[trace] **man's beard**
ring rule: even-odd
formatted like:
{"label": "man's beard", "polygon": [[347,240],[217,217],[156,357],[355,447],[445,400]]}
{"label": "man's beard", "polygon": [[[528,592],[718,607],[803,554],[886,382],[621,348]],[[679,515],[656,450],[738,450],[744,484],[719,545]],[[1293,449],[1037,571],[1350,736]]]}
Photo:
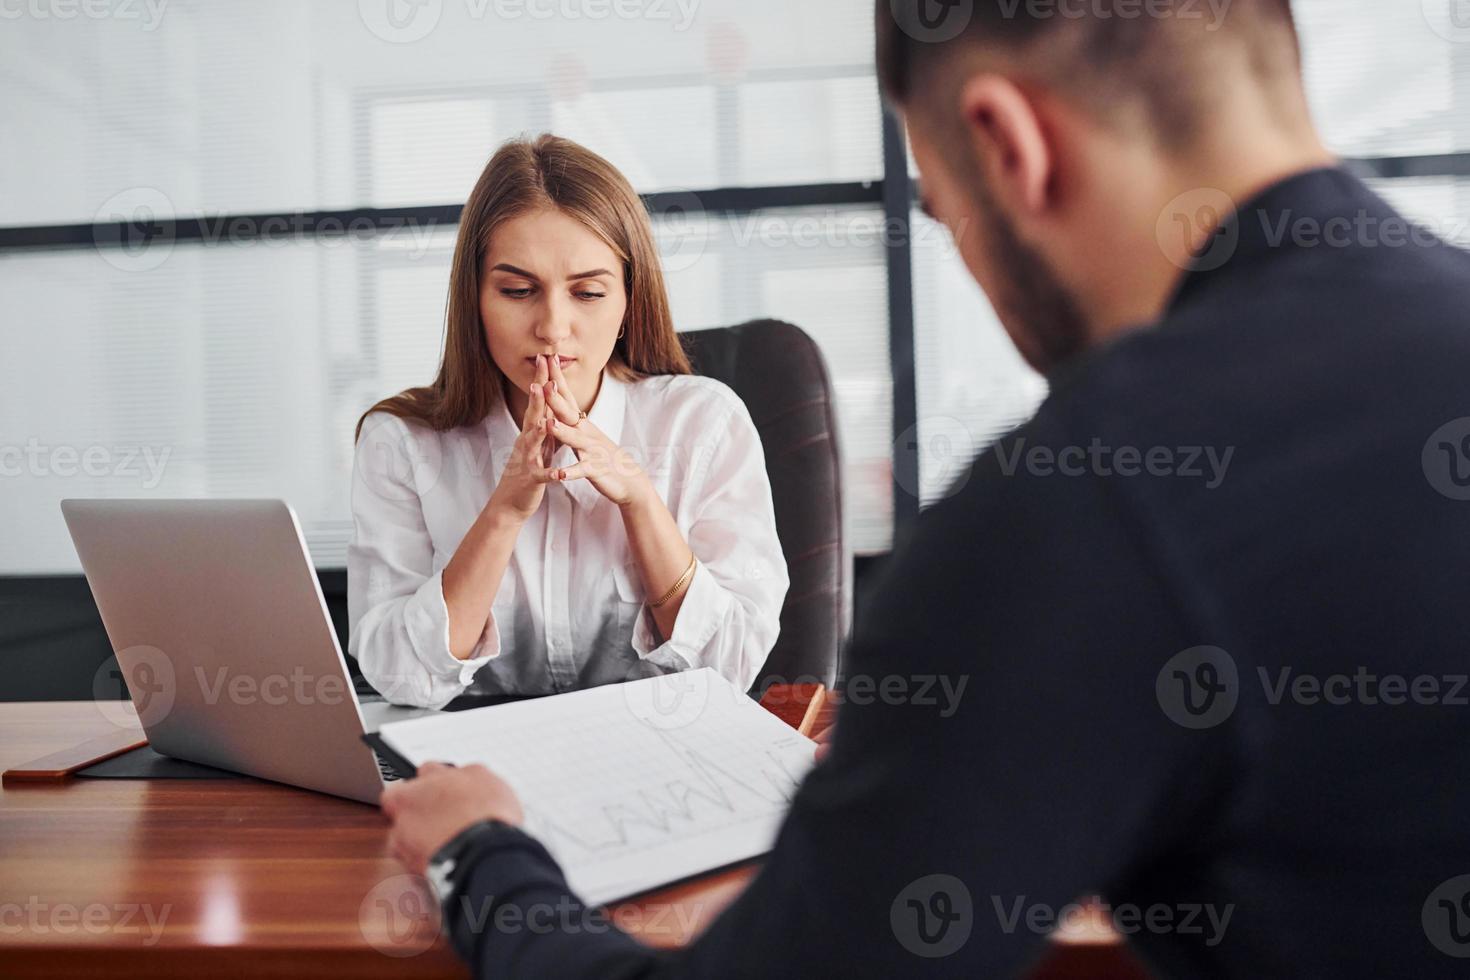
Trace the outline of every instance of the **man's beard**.
{"label": "man's beard", "polygon": [[1078,354],[1089,345],[1087,323],[1073,295],[1055,273],[1043,255],[1022,241],[1005,215],[995,204],[988,189],[981,180],[975,183],[980,219],[977,223],[987,250],[997,268],[996,295],[989,298],[1012,337],[1023,356],[1035,370],[1046,373]]}

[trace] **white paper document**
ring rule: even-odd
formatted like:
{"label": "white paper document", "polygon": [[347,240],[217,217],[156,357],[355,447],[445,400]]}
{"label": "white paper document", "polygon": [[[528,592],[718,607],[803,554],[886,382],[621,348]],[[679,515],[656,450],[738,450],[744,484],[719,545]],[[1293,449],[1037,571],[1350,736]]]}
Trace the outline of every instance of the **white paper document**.
{"label": "white paper document", "polygon": [[539,839],[561,865],[574,892],[595,906],[768,852],[798,784],[812,766],[815,744],[773,715],[712,669],[704,668],[559,695],[383,725],[378,734],[415,766],[432,760],[462,765],[482,763],[507,781],[516,792],[525,812],[524,829]]}

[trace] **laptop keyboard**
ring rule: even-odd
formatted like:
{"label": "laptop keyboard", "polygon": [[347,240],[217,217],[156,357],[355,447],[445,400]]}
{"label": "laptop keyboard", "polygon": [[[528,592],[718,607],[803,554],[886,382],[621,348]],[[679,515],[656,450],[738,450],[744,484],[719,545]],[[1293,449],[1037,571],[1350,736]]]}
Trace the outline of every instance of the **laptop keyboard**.
{"label": "laptop keyboard", "polygon": [[395,770],[380,756],[374,753],[378,768],[383,779],[386,782],[396,781],[402,778],[400,774]]}

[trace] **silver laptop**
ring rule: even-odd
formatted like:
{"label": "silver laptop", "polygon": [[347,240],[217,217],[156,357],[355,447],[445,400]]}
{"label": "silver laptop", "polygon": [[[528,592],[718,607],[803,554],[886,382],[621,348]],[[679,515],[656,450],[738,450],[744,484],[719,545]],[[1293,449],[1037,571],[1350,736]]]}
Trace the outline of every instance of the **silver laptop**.
{"label": "silver laptop", "polygon": [[290,507],[280,500],[62,500],[63,514],[150,747],[161,754],[374,804],[391,773],[359,737],[383,724],[430,712],[380,702],[360,703],[353,686],[296,518]]}

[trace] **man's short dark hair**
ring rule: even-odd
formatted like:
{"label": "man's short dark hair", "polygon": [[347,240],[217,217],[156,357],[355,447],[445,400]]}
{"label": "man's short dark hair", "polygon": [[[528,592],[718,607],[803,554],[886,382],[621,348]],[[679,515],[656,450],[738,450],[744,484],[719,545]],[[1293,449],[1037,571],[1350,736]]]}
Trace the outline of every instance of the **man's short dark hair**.
{"label": "man's short dark hair", "polygon": [[879,81],[888,98],[907,109],[930,95],[946,96],[954,80],[944,75],[960,53],[987,50],[1024,59],[1030,75],[1074,94],[1106,115],[1128,104],[1141,105],[1153,130],[1167,144],[1186,142],[1201,121],[1211,90],[1234,82],[1211,70],[1222,40],[1244,40],[1248,69],[1265,79],[1287,71],[1299,73],[1299,55],[1289,0],[877,0],[877,61]]}

